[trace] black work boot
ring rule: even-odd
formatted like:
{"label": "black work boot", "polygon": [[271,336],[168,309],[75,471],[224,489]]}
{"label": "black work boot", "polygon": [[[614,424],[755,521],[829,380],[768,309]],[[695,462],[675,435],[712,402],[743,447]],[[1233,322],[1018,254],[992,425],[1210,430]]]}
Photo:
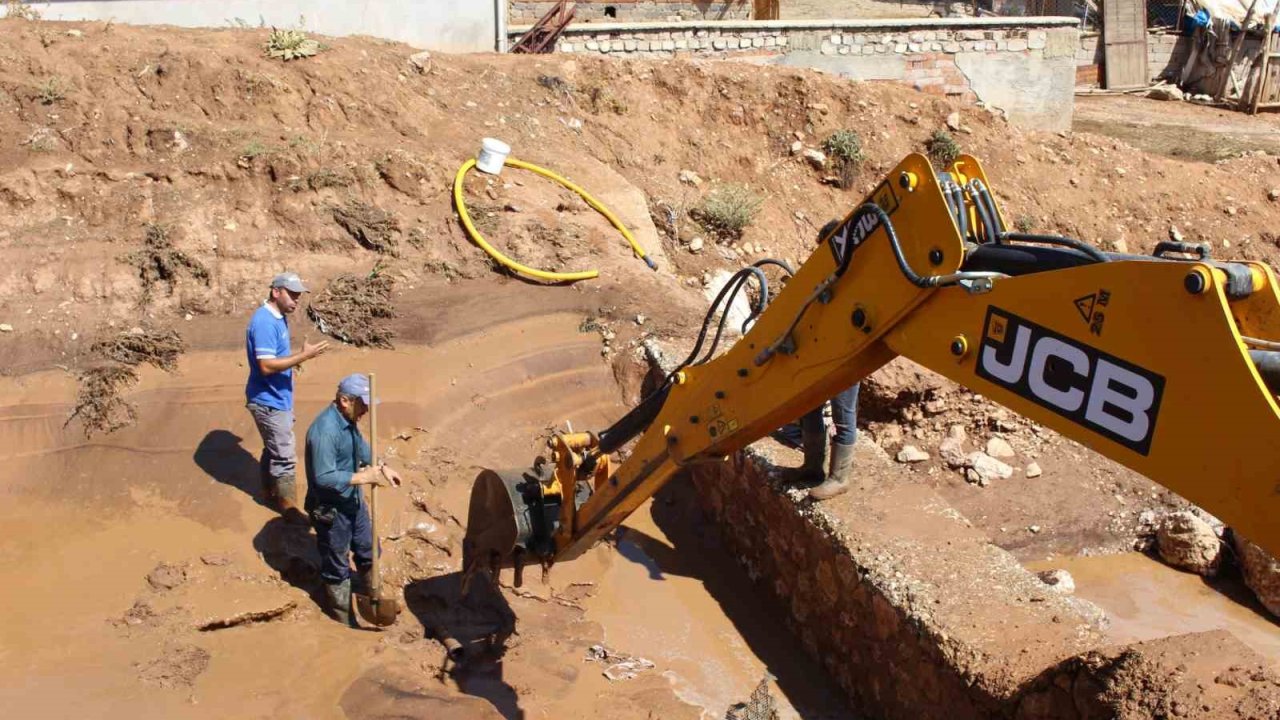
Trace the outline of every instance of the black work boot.
{"label": "black work boot", "polygon": [[336,584],[325,583],[325,591],[331,617],[341,623],[350,627],[355,627],[352,622],[351,611],[351,581],[348,579]]}
{"label": "black work boot", "polygon": [[853,467],[854,451],[854,445],[846,445],[833,443],[830,469],[826,481],[810,490],[809,496],[815,500],[825,500],[839,495],[848,491]]}
{"label": "black work boot", "polygon": [[824,467],[826,463],[827,439],[827,433],[824,425],[820,424],[816,428],[809,427],[807,423],[802,423],[802,444],[804,460],[801,467],[787,469],[783,474],[783,482],[816,485],[822,482],[824,478]]}

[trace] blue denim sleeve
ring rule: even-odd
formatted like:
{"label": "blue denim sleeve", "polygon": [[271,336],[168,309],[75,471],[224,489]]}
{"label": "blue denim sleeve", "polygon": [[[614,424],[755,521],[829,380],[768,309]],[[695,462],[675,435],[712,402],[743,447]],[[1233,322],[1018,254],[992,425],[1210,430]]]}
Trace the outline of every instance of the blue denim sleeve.
{"label": "blue denim sleeve", "polygon": [[359,450],[359,460],[361,464],[365,466],[372,465],[372,452],[370,444],[361,436],[358,436],[358,441],[360,445]]}
{"label": "blue denim sleeve", "polygon": [[308,437],[306,452],[308,466],[313,468],[316,484],[322,487],[338,491],[346,490],[349,486],[352,475],[350,471],[338,469],[338,436],[332,432],[319,432],[314,438]]}

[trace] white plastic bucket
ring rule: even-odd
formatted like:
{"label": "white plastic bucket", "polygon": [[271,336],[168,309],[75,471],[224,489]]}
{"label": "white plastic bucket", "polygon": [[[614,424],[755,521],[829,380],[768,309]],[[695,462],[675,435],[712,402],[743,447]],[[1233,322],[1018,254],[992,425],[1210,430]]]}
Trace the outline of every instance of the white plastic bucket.
{"label": "white plastic bucket", "polygon": [[494,175],[499,175],[511,150],[507,144],[494,138],[483,138],[482,147],[476,161],[476,168],[483,172]]}

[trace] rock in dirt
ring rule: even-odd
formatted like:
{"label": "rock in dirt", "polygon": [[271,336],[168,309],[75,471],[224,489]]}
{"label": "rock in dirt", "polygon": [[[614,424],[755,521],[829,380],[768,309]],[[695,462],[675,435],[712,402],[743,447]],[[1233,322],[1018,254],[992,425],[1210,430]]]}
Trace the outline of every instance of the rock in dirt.
{"label": "rock in dirt", "polygon": [[1208,577],[1216,575],[1220,567],[1221,555],[1221,543],[1218,537],[1207,523],[1189,512],[1182,511],[1169,514],[1164,519],[1157,532],[1157,542],[1161,558],[1167,563],[1175,567]]}
{"label": "rock in dirt", "polygon": [[1269,190],[1267,197],[1271,201],[1275,201],[1280,200],[1280,188],[1273,188]]}
{"label": "rock in dirt", "polygon": [[991,480],[1006,479],[1012,476],[1013,472],[1012,467],[997,459],[981,452],[973,452],[965,457],[965,476],[968,481],[984,487],[988,485]]}
{"label": "rock in dirt", "polygon": [[966,435],[963,426],[954,425],[948,430],[948,435],[939,446],[939,455],[951,469],[958,469],[965,466],[965,451],[964,446]]}
{"label": "rock in dirt", "polygon": [[1185,99],[1185,95],[1181,89],[1175,86],[1162,86],[1153,88],[1146,93],[1146,98],[1163,101],[1181,101]]}
{"label": "rock in dirt", "polygon": [[986,447],[986,453],[991,456],[998,459],[1012,458],[1015,457],[1015,452],[1009,443],[1001,437],[993,437],[988,440]]}
{"label": "rock in dirt", "polygon": [[817,169],[823,169],[826,167],[827,159],[826,155],[821,151],[814,149],[809,149],[804,151],[803,155],[806,160]]}
{"label": "rock in dirt", "polygon": [[1234,534],[1234,544],[1246,584],[1255,594],[1263,605],[1274,615],[1280,618],[1280,563],[1268,553],[1239,534]]}
{"label": "rock in dirt", "polygon": [[1035,478],[1040,477],[1043,473],[1041,467],[1036,462],[1031,462],[1026,466],[1025,473],[1027,478]]}
{"label": "rock in dirt", "polygon": [[695,237],[690,242],[687,249],[692,253],[696,254],[701,252],[705,245],[704,239],[700,237]]}
{"label": "rock in dirt", "polygon": [[698,186],[702,184],[702,180],[698,174],[691,170],[681,170],[679,174],[679,181],[682,183],[693,186]]}
{"label": "rock in dirt", "polygon": [[945,122],[948,129],[958,132],[961,128],[961,121],[959,112],[951,112],[946,118]]}
{"label": "rock in dirt", "polygon": [[929,454],[913,445],[906,445],[897,453],[896,458],[899,463],[918,463],[929,459]]}
{"label": "rock in dirt", "polygon": [[431,54],[428,50],[412,54],[408,59],[408,63],[419,73],[425,73],[430,69],[431,63]]}
{"label": "rock in dirt", "polygon": [[147,581],[154,590],[170,590],[184,583],[187,579],[187,573],[185,564],[161,563],[146,576]]}
{"label": "rock in dirt", "polygon": [[0,323],[0,332],[5,333],[11,333],[14,329],[12,325],[7,323]]}
{"label": "rock in dirt", "polygon": [[1074,593],[1075,589],[1074,579],[1069,572],[1063,569],[1041,571],[1037,576],[1042,582],[1059,592],[1066,594]]}
{"label": "rock in dirt", "polygon": [[220,554],[207,554],[202,556],[201,557],[201,562],[209,566],[224,566],[229,565],[231,561],[227,556]]}

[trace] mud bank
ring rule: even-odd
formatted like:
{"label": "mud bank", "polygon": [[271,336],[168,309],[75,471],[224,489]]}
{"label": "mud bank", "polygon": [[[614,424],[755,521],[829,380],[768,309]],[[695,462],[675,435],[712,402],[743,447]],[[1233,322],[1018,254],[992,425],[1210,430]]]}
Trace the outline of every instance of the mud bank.
{"label": "mud bank", "polygon": [[1195,717],[1273,717],[1280,704],[1280,685],[1263,658],[1225,631],[1162,638],[1132,645],[1108,645],[1105,613],[1096,606],[1047,587],[930,490],[898,475],[895,465],[872,443],[859,442],[858,465],[875,481],[819,507],[777,481],[778,466],[798,464],[798,457],[770,441],[761,441],[725,464],[698,467],[691,476],[706,510],[718,523],[725,541],[760,587],[787,606],[787,625],[842,686],[855,709],[873,717],[1036,718],[1153,717],[1179,709]]}

